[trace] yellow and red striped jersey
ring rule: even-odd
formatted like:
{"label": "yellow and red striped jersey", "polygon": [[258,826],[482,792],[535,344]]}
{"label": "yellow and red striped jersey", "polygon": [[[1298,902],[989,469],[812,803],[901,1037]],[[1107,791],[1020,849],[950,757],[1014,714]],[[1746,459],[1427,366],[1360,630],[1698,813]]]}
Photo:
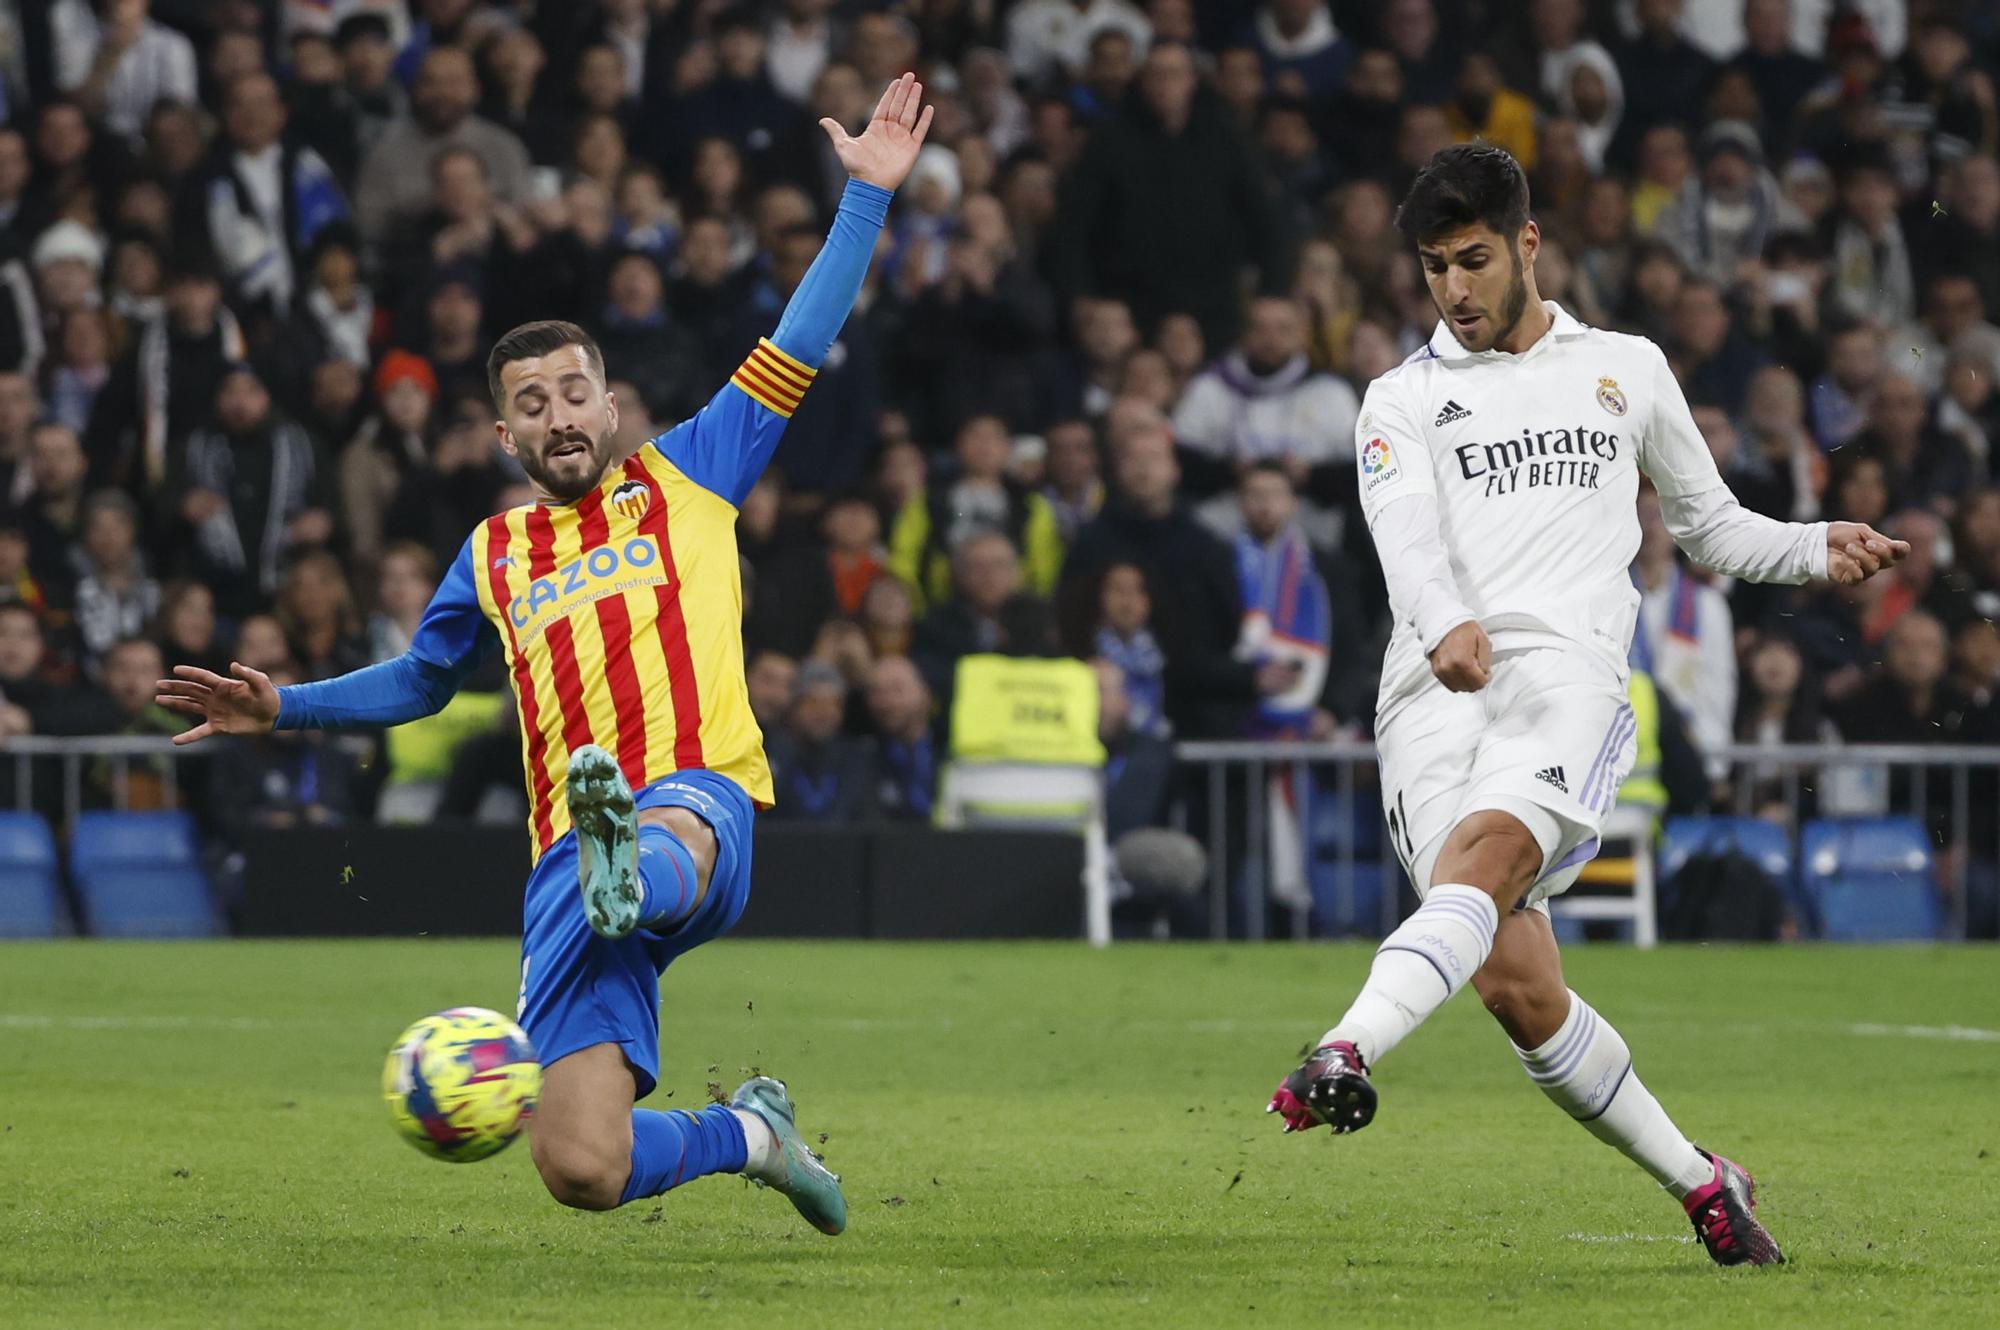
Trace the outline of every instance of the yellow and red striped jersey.
{"label": "yellow and red striped jersey", "polygon": [[492,517],[474,531],[434,599],[412,645],[412,654],[460,673],[497,638],[518,696],[531,828],[537,858],[570,828],[564,781],[570,751],[588,742],[614,753],[634,790],[685,768],[707,768],[737,781],[761,808],[774,798],[761,733],[749,706],[742,647],[742,592],[735,532],[737,505],[755,482],[816,371],[764,339],[701,413],[645,445],[581,499],[569,505],[531,504]]}

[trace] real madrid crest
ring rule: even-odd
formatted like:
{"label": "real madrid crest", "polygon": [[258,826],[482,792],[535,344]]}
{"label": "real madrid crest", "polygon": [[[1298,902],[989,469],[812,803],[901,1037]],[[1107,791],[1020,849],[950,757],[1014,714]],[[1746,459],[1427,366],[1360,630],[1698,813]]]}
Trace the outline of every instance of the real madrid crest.
{"label": "real madrid crest", "polygon": [[610,496],[610,505],[614,512],[629,520],[636,520],[643,516],[649,507],[651,494],[648,486],[638,480],[627,480],[618,485]]}
{"label": "real madrid crest", "polygon": [[1622,416],[1627,413],[1628,406],[1627,399],[1613,377],[1599,377],[1596,396],[1599,403],[1606,411],[1616,416]]}

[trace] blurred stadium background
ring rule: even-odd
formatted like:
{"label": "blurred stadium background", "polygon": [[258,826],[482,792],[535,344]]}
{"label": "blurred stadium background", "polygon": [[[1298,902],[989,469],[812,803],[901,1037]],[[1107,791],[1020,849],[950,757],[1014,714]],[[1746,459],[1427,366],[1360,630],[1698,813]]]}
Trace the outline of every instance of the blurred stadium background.
{"label": "blurred stadium background", "polygon": [[1415,167],[1446,142],[1484,135],[1523,160],[1544,234],[1540,286],[1587,322],[1648,334],[1666,347],[1712,449],[1745,504],[1778,517],[1865,519],[1913,543],[1907,564],[1856,589],[1735,587],[1680,562],[1645,499],[1635,691],[1647,722],[1616,845],[1566,907],[1570,936],[1912,939],[1994,937],[2000,868],[2000,494],[1990,472],[2000,418],[2000,19],[1991,5],[1935,0],[901,0],[585,0],[5,0],[0,35],[0,934],[508,933],[525,853],[516,713],[496,672],[434,719],[382,735],[281,737],[174,753],[151,684],[172,663],[250,663],[282,681],[323,677],[396,654],[471,524],[528,493],[494,442],[482,360],[495,333],[527,317],[574,318],[602,339],[629,446],[696,409],[774,317],[816,250],[840,174],[813,121],[827,114],[857,129],[881,83],[915,67],[940,111],[857,310],[741,519],[752,696],[779,779],[746,932],[855,936],[1319,937],[1381,933],[1408,903],[1375,788],[1369,722],[1387,606],[1355,503],[1353,426],[1362,390],[1427,338],[1435,312],[1391,214]]}
{"label": "blurred stadium background", "polygon": [[[0,1324],[21,1326],[649,1324],[691,1312],[705,1325],[1246,1325],[1333,1306],[1374,1326],[1990,1324],[1997,1001],[1986,948],[1835,945],[1994,937],[2000,865],[2000,112],[2000,16],[1966,0],[0,0],[0,937],[0,979]],[[660,1107],[686,1106],[756,1066],[790,1079],[857,1208],[839,1243],[804,1241],[784,1207],[732,1183],[598,1217],[547,1204],[519,1147],[473,1170],[424,1162],[385,1130],[374,1075],[391,1036],[426,1010],[513,1003],[526,842],[516,711],[497,674],[398,731],[174,747],[151,684],[175,662],[317,679],[397,654],[469,527],[527,492],[495,445],[482,363],[493,336],[523,318],[574,318],[601,338],[631,447],[700,406],[757,339],[813,257],[841,181],[814,121],[858,122],[904,68],[919,70],[939,114],[860,303],[741,519],[750,686],[780,785],[740,935],[669,972]],[[1366,385],[1425,341],[1436,315],[1391,215],[1415,168],[1443,144],[1477,135],[1506,145],[1531,171],[1544,290],[1584,320],[1659,340],[1742,501],[1776,517],[1866,519],[1912,542],[1911,560],[1857,589],[1735,587],[1681,563],[1642,497],[1641,759],[1602,860],[1560,907],[1565,937],[1711,941],[1704,947],[1571,947],[1565,970],[1629,1034],[1688,1131],[1751,1162],[1790,1265],[1714,1278],[1673,1208],[1533,1096],[1476,1002],[1453,1003],[1386,1070],[1383,1124],[1339,1143],[1282,1137],[1257,1110],[1410,901],[1376,786],[1370,723],[1387,606],[1355,500],[1354,420]],[[1156,938],[1359,939],[1309,947],[1121,945]]]}

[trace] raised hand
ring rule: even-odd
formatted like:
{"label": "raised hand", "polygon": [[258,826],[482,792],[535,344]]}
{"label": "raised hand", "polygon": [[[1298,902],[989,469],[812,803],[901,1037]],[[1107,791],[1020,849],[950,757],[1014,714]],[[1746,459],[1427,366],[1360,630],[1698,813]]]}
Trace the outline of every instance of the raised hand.
{"label": "raised hand", "polygon": [[1836,583],[1845,584],[1859,583],[1883,569],[1894,565],[1910,553],[1908,542],[1888,538],[1862,523],[1830,522],[1827,529],[1828,549],[1827,577]]}
{"label": "raised hand", "polygon": [[828,117],[819,120],[849,176],[893,191],[908,176],[932,122],[935,107],[922,105],[922,86],[912,73],[905,73],[885,90],[867,126],[859,137],[848,135],[838,122]]}
{"label": "raised hand", "polygon": [[175,745],[188,745],[214,734],[256,735],[272,731],[279,709],[277,690],[266,674],[233,661],[230,667],[233,679],[193,666],[174,666],[175,679],[156,681],[156,703],[171,710],[202,718],[202,723],[172,739]]}

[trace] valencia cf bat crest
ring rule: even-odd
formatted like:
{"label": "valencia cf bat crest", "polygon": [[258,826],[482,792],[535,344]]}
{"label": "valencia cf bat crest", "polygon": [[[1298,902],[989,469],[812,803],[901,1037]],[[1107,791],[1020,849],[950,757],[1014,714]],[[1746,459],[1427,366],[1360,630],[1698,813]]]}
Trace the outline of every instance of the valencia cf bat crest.
{"label": "valencia cf bat crest", "polygon": [[616,513],[629,520],[636,520],[643,516],[649,507],[651,494],[649,487],[642,482],[635,480],[627,480],[616,487],[610,496],[610,505]]}

